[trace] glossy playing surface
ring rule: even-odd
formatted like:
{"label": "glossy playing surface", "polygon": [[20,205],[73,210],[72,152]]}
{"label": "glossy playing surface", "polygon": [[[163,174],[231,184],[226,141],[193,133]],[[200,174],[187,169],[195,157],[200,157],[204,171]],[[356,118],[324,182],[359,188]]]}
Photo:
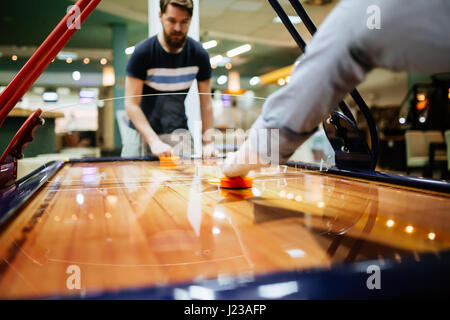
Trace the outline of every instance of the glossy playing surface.
{"label": "glossy playing surface", "polygon": [[[259,275],[285,271],[330,266],[337,263],[375,259],[382,263],[383,259],[395,258],[398,262],[405,255],[439,251],[450,247],[450,196],[412,190],[288,168],[276,167],[255,174],[252,189],[222,190],[215,181],[221,176],[216,162],[180,162],[178,166],[164,166],[157,162],[111,162],[66,164],[37,194],[11,223],[0,234],[0,298],[66,296],[172,284],[239,275]],[[70,290],[72,279],[73,270],[79,270],[81,290]]]}

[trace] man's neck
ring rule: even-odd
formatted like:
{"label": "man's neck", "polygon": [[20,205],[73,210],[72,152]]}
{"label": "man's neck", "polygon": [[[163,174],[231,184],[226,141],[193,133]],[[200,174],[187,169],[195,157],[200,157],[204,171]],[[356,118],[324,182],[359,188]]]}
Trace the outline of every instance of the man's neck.
{"label": "man's neck", "polygon": [[171,53],[177,53],[181,52],[184,46],[183,46],[180,48],[174,49],[167,44],[162,33],[162,32],[157,35],[157,38],[159,42],[165,51]]}

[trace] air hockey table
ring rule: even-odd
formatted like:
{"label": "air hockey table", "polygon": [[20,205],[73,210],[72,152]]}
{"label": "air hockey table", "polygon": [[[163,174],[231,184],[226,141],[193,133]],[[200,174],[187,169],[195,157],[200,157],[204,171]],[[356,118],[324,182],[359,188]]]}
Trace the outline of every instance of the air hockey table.
{"label": "air hockey table", "polygon": [[[0,298],[95,298],[204,299],[301,299],[431,296],[449,293],[450,203],[448,184],[435,182],[434,191],[388,183],[397,176],[381,175],[369,179],[331,168],[326,170],[300,163],[270,167],[254,174],[254,183],[252,189],[222,189],[217,183],[217,160],[182,160],[175,166],[167,166],[153,159],[96,159],[51,162],[17,182],[1,194],[2,228],[0,235]],[[380,270],[380,289],[369,289],[373,268]],[[420,179],[396,177],[420,183]]]}
{"label": "air hockey table", "polygon": [[[343,101],[324,123],[324,128],[335,153],[335,167],[295,162],[272,166],[254,174],[253,188],[243,189],[222,189],[218,183],[221,159],[180,159],[177,163],[168,164],[151,157],[78,159],[49,162],[17,181],[17,162],[26,144],[32,140],[32,133],[42,122],[39,108],[29,117],[0,158],[0,299],[82,298],[103,299],[339,299],[427,297],[448,297],[450,292],[450,182],[387,174],[376,171],[378,136],[371,114],[356,89],[351,95],[365,117],[370,129],[370,148],[362,137],[348,108]],[[69,25],[75,9],[71,9],[0,96],[0,125],[17,102],[76,31],[76,24],[84,21],[101,0],[79,0],[75,6],[82,13]],[[268,0],[302,50],[306,45],[276,0]],[[313,35],[315,28],[298,0],[288,0]]]}

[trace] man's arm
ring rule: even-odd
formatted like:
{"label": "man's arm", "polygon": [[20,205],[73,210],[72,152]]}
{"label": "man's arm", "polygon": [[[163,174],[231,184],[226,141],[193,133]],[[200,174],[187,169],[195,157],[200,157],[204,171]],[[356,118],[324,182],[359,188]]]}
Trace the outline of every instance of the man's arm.
{"label": "man's arm", "polygon": [[[450,66],[448,55],[450,51],[449,21],[450,2],[445,0],[396,0],[342,0],[320,27],[307,48],[299,63],[293,70],[290,83],[269,97],[264,104],[262,113],[253,126],[249,141],[238,152],[239,154],[225,161],[224,174],[229,175],[245,175],[249,169],[257,169],[261,161],[249,168],[248,163],[248,153],[257,152],[263,162],[267,161],[268,147],[269,143],[258,144],[259,131],[273,128],[279,130],[279,148],[280,162],[286,161],[293,153],[310,135],[319,122],[327,117],[331,109],[336,107],[339,101],[350,91],[365,79],[366,74],[373,68],[379,67],[394,70],[426,71],[430,72],[448,70]],[[370,16],[367,12],[369,7],[377,4],[381,12],[381,29],[371,29],[366,25]],[[232,158],[243,159],[241,164],[235,164]],[[420,16],[419,20],[410,18]]]}
{"label": "man's arm", "polygon": [[211,86],[210,79],[202,81],[198,81],[198,88],[200,99],[200,105],[202,124],[202,134],[203,150],[203,154],[205,157],[209,157],[217,155],[217,153],[212,143],[211,136],[204,133],[211,133],[213,128],[213,115],[211,95]]}
{"label": "man's arm", "polygon": [[146,143],[150,146],[152,153],[158,156],[171,156],[173,152],[171,147],[161,141],[148,122],[140,106],[144,82],[143,80],[127,76],[125,86],[125,108],[127,116],[133,123],[138,132],[139,132]]}

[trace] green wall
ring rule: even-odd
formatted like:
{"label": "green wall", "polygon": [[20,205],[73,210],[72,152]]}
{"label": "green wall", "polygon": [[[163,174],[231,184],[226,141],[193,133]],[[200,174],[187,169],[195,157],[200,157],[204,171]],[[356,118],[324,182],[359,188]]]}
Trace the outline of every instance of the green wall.
{"label": "green wall", "polygon": [[[56,153],[55,123],[55,119],[46,117],[44,126],[38,126],[34,134],[34,140],[27,145],[24,151],[25,157],[33,157],[41,154]],[[2,154],[15,134],[25,121],[26,117],[8,117],[0,129],[0,147],[1,145],[0,153]]]}

